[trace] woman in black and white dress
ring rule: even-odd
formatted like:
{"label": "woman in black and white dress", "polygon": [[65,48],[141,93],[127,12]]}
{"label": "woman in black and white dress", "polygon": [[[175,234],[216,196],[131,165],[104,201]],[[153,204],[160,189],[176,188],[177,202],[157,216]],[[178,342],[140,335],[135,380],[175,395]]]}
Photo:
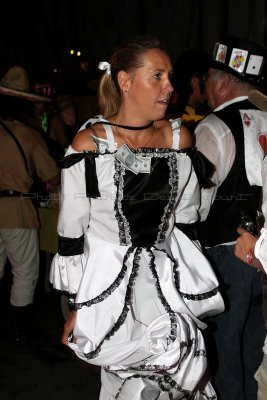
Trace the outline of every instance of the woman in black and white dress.
{"label": "woman in black and white dress", "polygon": [[163,120],[173,87],[170,82],[172,67],[168,54],[156,39],[144,37],[124,43],[114,51],[109,62],[100,63],[99,67],[104,70],[99,89],[99,98],[102,115],[88,120],[76,136],[64,159],[62,175],[62,196],[58,227],[59,249],[53,260],[50,279],[56,289],[68,292],[72,310],[65,325],[62,341],[73,349],[79,357],[102,368],[100,400],[181,399],[215,399],[216,395],[209,381],[204,340],[201,332],[206,326],[202,318],[223,311],[223,303],[216,278],[197,241],[192,235],[194,224],[198,220],[199,186],[190,157],[191,136],[178,119],[171,122]]}

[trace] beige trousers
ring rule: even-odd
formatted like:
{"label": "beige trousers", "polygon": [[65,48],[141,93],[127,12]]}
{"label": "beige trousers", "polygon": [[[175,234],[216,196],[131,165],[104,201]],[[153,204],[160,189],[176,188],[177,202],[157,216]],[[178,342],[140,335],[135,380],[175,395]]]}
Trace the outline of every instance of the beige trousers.
{"label": "beige trousers", "polygon": [[13,277],[10,298],[10,302],[13,306],[22,307],[33,303],[34,294],[39,272],[39,248],[38,231],[35,229],[0,229],[0,280],[3,276],[7,258],[9,259],[11,266]]}

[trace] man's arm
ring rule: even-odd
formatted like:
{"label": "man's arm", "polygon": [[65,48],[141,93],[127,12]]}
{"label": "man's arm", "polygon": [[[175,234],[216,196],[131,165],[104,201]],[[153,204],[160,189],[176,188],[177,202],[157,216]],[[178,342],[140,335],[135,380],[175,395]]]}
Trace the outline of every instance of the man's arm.
{"label": "man's arm", "polygon": [[212,162],[215,167],[215,171],[211,179],[215,185],[214,187],[207,189],[201,189],[201,200],[200,215],[202,222],[206,219],[213,201],[215,200],[218,188],[226,178],[233,164],[235,156],[235,145],[233,137],[228,127],[217,118],[215,116],[213,123],[206,124],[204,121],[198,125],[195,131],[196,143],[196,148],[201,152]]}

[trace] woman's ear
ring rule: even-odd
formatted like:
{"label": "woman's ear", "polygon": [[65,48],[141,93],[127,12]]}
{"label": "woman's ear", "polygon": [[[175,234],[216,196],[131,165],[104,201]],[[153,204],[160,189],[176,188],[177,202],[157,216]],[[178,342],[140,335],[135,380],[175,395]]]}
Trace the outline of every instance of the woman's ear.
{"label": "woman's ear", "polygon": [[118,72],[118,76],[117,77],[119,86],[122,92],[127,93],[130,87],[130,77],[128,73],[122,70]]}

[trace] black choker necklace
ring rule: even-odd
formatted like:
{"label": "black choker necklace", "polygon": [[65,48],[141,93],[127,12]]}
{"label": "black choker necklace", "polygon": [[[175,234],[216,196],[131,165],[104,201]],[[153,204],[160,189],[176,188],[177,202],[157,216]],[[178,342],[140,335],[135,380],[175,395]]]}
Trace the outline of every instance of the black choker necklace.
{"label": "black choker necklace", "polygon": [[154,121],[153,121],[148,124],[144,126],[140,126],[138,127],[122,125],[114,123],[103,121],[99,121],[95,123],[97,123],[110,125],[122,128],[122,129],[131,130],[144,130],[149,128],[153,125]]}
{"label": "black choker necklace", "polygon": [[110,123],[110,125],[116,126],[127,130],[144,130],[149,128],[153,125],[154,121],[153,121],[148,124],[143,126],[136,127],[132,126],[128,126],[124,125]]}

